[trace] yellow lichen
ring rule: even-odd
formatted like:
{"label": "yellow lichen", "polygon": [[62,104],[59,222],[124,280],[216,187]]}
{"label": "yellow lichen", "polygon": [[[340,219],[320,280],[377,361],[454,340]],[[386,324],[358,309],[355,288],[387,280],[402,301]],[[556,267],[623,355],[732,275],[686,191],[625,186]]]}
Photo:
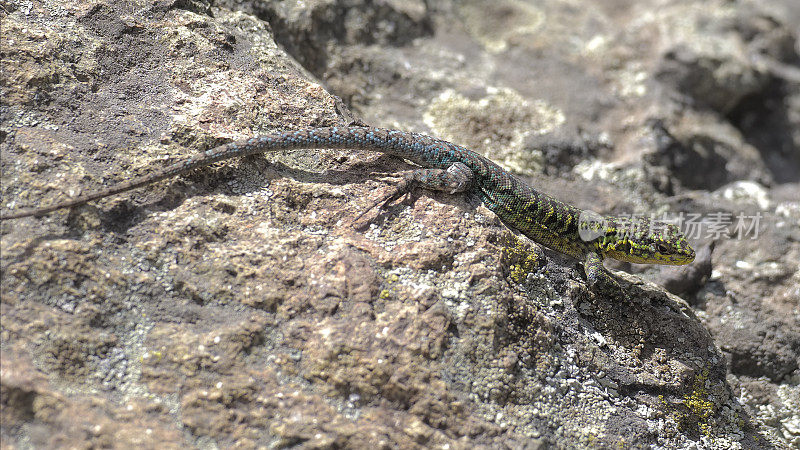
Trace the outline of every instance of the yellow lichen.
{"label": "yellow lichen", "polygon": [[709,372],[706,368],[695,378],[692,392],[684,396],[683,403],[688,409],[691,416],[697,419],[699,431],[705,435],[710,435],[710,428],[707,420],[713,413],[715,409],[715,405],[712,401],[708,400],[709,395],[706,390],[705,385],[708,379]]}
{"label": "yellow lichen", "polygon": [[711,435],[712,429],[712,425],[709,420],[716,410],[717,406],[714,402],[709,399],[710,396],[706,389],[706,385],[709,375],[709,371],[705,368],[701,373],[696,376],[693,382],[692,390],[685,395],[683,397],[678,405],[669,405],[663,395],[659,395],[659,399],[663,406],[672,408],[671,417],[678,425],[680,429],[686,431],[693,430],[707,436]]}
{"label": "yellow lichen", "polygon": [[541,262],[537,253],[530,248],[524,241],[515,238],[514,241],[502,249],[502,255],[504,260],[509,262],[508,266],[509,270],[509,277],[511,281],[518,284],[524,282],[529,273],[540,267]]}

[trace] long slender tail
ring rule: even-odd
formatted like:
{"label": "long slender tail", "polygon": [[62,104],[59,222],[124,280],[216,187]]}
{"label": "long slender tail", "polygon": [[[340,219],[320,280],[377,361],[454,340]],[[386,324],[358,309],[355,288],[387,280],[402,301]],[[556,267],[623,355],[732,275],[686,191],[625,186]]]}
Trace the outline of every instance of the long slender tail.
{"label": "long slender tail", "polygon": [[415,134],[383,129],[355,127],[331,127],[276,133],[227,144],[214,148],[171,165],[153,173],[94,192],[48,206],[30,208],[0,213],[0,220],[5,220],[33,216],[41,216],[56,210],[81,205],[91,201],[117,194],[189,172],[194,169],[220,161],[265,152],[305,148],[309,149],[332,148],[366,149],[386,153],[393,154],[425,164],[424,159],[407,148],[409,142],[421,138]]}
{"label": "long slender tail", "polygon": [[121,183],[102,190],[94,191],[78,197],[48,206],[23,209],[9,213],[0,213],[0,220],[14,219],[31,216],[42,216],[59,209],[72,207],[84,204],[88,202],[120,193],[163,180],[221,160],[268,150],[269,149],[259,145],[255,138],[246,141],[230,143],[189,158],[181,162],[175,163],[157,172],[140,177],[130,181]]}

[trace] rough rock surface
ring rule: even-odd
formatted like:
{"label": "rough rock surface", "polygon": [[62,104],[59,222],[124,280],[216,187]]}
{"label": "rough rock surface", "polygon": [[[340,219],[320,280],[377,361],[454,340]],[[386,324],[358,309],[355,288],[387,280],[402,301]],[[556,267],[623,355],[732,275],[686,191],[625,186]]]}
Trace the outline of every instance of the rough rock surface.
{"label": "rough rock surface", "polygon": [[375,173],[408,169],[408,163],[366,152],[300,151],[221,163],[186,176],[78,208],[1,224],[0,437],[5,447],[240,448],[272,447],[363,448],[797,448],[800,436],[800,16],[792,0],[588,2],[338,0],[270,1],[220,0],[92,1],[0,0],[2,209],[45,204],[148,172],[174,158],[271,130],[345,124],[357,117],[370,124],[424,132],[469,145],[560,199],[603,213],[700,215],[691,221],[699,259],[687,267],[615,265],[629,299],[600,295],[588,289],[576,262],[514,235],[473,197],[423,193],[354,221],[389,185]]}

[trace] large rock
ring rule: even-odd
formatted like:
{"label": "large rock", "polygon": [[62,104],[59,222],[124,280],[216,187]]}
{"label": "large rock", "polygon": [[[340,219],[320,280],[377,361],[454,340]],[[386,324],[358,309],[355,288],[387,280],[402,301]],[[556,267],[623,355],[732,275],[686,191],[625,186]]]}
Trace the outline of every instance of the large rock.
{"label": "large rock", "polygon": [[[11,445],[41,447],[487,447],[781,448],[800,445],[798,369],[800,214],[797,161],[798,97],[796,16],[748,2],[607,2],[291,1],[191,1],[2,2],[3,105],[0,144],[3,210],[45,204],[150,172],[167,163],[226,142],[275,130],[364,122],[433,134],[469,145],[562,200],[604,213],[683,214],[703,255],[697,266],[670,268],[617,266],[623,292],[601,294],[588,288],[578,264],[513,234],[473,196],[419,193],[358,220],[358,216],[392,187],[372,172],[394,172],[412,167],[400,160],[360,151],[299,151],[230,161],[69,211],[1,223],[0,438]],[[770,136],[782,136],[777,145],[753,118],[770,116]],[[758,226],[737,236],[737,218]],[[352,114],[321,82],[349,104]]]}

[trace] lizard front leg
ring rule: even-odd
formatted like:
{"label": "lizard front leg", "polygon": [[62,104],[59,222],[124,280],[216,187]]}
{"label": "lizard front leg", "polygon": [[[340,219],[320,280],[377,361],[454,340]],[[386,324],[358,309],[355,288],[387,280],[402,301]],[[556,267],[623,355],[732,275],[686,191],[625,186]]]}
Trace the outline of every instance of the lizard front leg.
{"label": "lizard front leg", "polygon": [[612,295],[617,294],[621,294],[624,298],[628,299],[628,294],[623,291],[622,287],[616,279],[603,265],[603,258],[598,252],[588,252],[585,257],[584,264],[584,270],[586,274],[588,283],[591,289],[596,289],[600,291],[604,291]]}
{"label": "lizard front leg", "polygon": [[614,277],[603,265],[603,258],[598,252],[587,252],[584,263],[584,268],[589,285],[593,288],[597,287],[603,290],[610,288],[620,291],[621,287]]}

